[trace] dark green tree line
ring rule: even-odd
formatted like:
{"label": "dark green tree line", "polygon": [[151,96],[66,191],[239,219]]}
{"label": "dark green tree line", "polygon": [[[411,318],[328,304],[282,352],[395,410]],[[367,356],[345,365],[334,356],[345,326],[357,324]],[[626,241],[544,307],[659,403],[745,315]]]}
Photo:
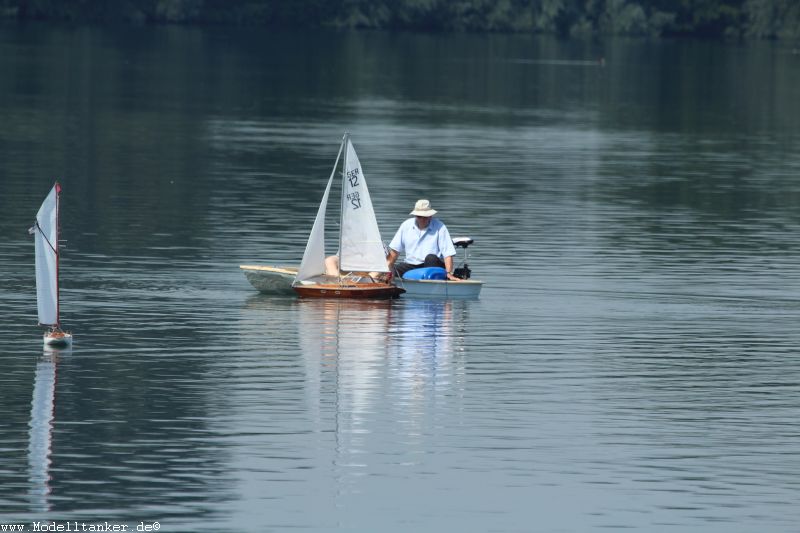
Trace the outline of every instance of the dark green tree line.
{"label": "dark green tree line", "polygon": [[433,31],[479,31],[549,33],[564,35],[587,35],[690,36],[739,38],[800,39],[800,3],[796,0],[0,0],[0,11],[5,17],[26,20],[46,19],[85,22],[115,22],[252,25],[275,27],[312,27],[402,29]]}

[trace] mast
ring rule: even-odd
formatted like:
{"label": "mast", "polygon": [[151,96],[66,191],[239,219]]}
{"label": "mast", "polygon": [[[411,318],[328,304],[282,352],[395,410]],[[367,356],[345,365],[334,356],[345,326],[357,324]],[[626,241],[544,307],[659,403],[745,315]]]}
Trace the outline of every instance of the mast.
{"label": "mast", "polygon": [[343,253],[342,240],[343,219],[345,210],[345,189],[344,180],[348,178],[346,177],[348,147],[350,134],[346,131],[343,137],[343,144],[344,150],[343,157],[342,178],[341,195],[339,229],[339,247],[338,251],[339,255],[339,280],[341,284],[342,272],[342,267],[343,263],[342,258]]}
{"label": "mast", "polygon": [[60,329],[60,292],[59,281],[60,259],[59,245],[60,237],[60,198],[61,186],[57,181],[55,184],[56,192],[56,237],[54,245],[54,249],[56,260],[56,328]]}

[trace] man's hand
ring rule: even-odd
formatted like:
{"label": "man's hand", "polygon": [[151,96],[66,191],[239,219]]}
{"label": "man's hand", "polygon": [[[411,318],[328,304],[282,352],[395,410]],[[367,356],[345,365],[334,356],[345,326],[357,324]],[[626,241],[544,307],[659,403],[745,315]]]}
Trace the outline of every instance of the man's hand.
{"label": "man's hand", "polygon": [[453,261],[453,256],[449,256],[444,258],[444,262],[447,275],[447,279],[451,281],[461,281],[460,278],[455,277],[453,273],[454,268]]}

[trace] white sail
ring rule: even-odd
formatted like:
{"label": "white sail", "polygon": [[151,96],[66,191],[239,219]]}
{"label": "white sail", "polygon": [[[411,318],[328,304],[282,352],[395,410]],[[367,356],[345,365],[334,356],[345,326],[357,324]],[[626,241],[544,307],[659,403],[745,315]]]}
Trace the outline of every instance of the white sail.
{"label": "white sail", "polygon": [[35,237],[35,254],[38,318],[39,323],[45,325],[55,325],[59,324],[58,309],[57,259],[58,251],[58,194],[61,188],[56,184],[45,199],[37,214],[36,223],[31,229]]}
{"label": "white sail", "polygon": [[296,276],[296,281],[301,281],[321,275],[325,273],[325,248],[324,244],[326,208],[333,181],[342,151],[341,145],[339,152],[321,202],[318,211],[298,272]]}
{"label": "white sail", "polygon": [[348,136],[346,140],[346,149],[342,199],[340,248],[340,269],[344,271],[389,272],[383,244],[364,175],[358,158]]}

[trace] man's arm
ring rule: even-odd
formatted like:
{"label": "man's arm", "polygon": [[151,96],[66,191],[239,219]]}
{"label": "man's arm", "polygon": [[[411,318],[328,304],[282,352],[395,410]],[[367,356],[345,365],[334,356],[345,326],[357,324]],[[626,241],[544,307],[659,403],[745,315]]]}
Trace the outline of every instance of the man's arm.
{"label": "man's arm", "polygon": [[389,252],[387,256],[387,264],[391,274],[393,273],[393,269],[400,252],[404,251],[402,235],[403,229],[403,224],[401,224],[388,246],[389,248]]}
{"label": "man's arm", "polygon": [[393,249],[390,248],[389,253],[387,259],[387,264],[390,271],[390,272],[393,271],[394,265],[398,257],[398,252]]}
{"label": "man's arm", "polygon": [[447,279],[454,281],[460,281],[460,278],[455,277],[453,274],[454,265],[453,264],[453,256],[449,256],[444,258],[445,268],[447,272]]}
{"label": "man's arm", "polygon": [[443,223],[438,233],[438,243],[440,250],[444,257],[445,268],[447,272],[447,280],[460,281],[460,278],[458,278],[453,275],[454,267],[454,259],[456,252],[449,231]]}

